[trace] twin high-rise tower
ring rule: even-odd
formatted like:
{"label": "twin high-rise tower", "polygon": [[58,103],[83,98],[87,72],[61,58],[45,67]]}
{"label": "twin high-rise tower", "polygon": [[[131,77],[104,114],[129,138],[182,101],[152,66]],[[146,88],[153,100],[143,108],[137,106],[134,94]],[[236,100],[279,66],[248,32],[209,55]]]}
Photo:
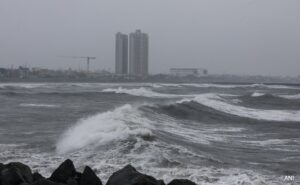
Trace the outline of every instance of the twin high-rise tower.
{"label": "twin high-rise tower", "polygon": [[129,38],[129,44],[128,41],[128,35],[118,32],[116,35],[116,42],[115,65],[115,70],[116,74],[124,75],[128,74],[131,75],[140,76],[144,76],[148,75],[148,60],[149,40],[148,36],[146,33],[142,33],[141,30],[136,30],[136,32],[132,33],[130,33]]}
{"label": "twin high-rise tower", "polygon": [[116,35],[116,40],[115,57],[115,73],[118,74],[127,74],[128,72],[128,36],[125,34],[123,34],[119,32]]}

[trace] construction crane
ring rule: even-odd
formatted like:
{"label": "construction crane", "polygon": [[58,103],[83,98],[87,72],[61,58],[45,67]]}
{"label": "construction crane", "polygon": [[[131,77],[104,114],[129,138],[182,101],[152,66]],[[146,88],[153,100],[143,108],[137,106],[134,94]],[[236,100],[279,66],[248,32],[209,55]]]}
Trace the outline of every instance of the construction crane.
{"label": "construction crane", "polygon": [[86,59],[87,64],[86,69],[87,72],[91,71],[90,70],[90,60],[95,60],[96,58],[97,57],[92,57],[88,56],[84,57],[86,56],[59,56],[65,58],[81,59]]}

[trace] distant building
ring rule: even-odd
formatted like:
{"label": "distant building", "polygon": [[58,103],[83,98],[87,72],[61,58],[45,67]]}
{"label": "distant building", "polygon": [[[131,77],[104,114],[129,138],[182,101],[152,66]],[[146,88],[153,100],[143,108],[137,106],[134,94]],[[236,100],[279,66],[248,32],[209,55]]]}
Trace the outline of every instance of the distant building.
{"label": "distant building", "polygon": [[0,77],[9,77],[10,71],[9,69],[4,68],[0,68]]}
{"label": "distant building", "polygon": [[192,68],[171,68],[170,70],[170,74],[174,76],[183,77],[189,76],[193,76],[197,77],[204,76],[208,74],[208,71],[206,69]]}
{"label": "distant building", "polygon": [[129,74],[132,75],[140,76],[144,76],[148,75],[148,57],[149,41],[148,36],[146,33],[142,33],[141,30],[136,30],[136,32],[132,33],[130,33],[129,40]]}
{"label": "distant building", "polygon": [[115,52],[115,73],[118,74],[128,74],[128,35],[118,32],[116,35]]}

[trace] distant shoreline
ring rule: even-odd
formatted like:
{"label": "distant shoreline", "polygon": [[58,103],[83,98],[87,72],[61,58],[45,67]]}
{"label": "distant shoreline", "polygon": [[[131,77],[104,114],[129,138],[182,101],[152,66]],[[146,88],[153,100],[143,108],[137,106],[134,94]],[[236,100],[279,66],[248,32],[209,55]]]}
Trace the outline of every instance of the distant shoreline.
{"label": "distant shoreline", "polygon": [[170,83],[175,84],[188,83],[205,84],[209,83],[218,84],[256,84],[277,85],[285,85],[300,86],[300,82],[294,81],[289,82],[285,81],[264,81],[242,80],[236,80],[232,81],[226,80],[206,80],[202,79],[196,80],[189,80],[185,79],[177,80],[114,80],[94,79],[0,79],[0,83]]}

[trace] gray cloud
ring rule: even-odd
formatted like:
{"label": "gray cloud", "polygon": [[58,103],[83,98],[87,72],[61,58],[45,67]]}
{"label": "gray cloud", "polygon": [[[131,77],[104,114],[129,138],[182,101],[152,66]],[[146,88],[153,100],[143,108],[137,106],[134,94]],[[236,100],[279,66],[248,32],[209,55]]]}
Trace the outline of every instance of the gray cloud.
{"label": "gray cloud", "polygon": [[114,34],[119,31],[126,33],[133,32],[137,27],[150,35],[150,73],[168,72],[170,67],[205,67],[212,73],[283,75],[299,75],[300,61],[300,21],[299,0],[228,0],[224,1],[204,0],[98,0],[0,0],[0,67],[6,67],[27,64],[33,66],[56,68],[73,68],[84,67],[84,61],[56,57],[62,55],[89,56],[96,56],[97,60],[93,61],[92,65],[93,69],[114,69]]}

